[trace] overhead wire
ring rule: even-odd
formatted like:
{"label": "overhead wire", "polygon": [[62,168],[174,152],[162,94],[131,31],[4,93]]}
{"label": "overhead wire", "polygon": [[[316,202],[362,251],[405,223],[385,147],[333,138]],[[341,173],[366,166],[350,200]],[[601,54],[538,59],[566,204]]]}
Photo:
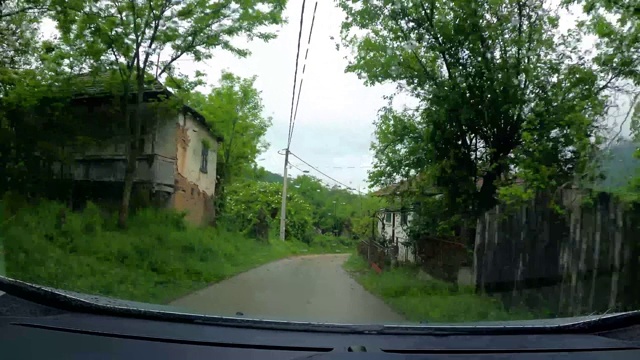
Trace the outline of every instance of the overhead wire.
{"label": "overhead wire", "polygon": [[316,166],[317,168],[322,169],[359,169],[372,168],[372,166],[370,165],[366,165],[362,166]]}
{"label": "overhead wire", "polygon": [[339,181],[327,174],[320,170],[316,167],[310,164],[295,154],[290,151],[289,150],[289,154],[293,156],[308,166],[324,176],[329,179],[330,179],[336,183],[341,185],[345,187],[346,189],[351,190],[357,190]]}
{"label": "overhead wire", "polygon": [[293,119],[295,99],[296,92],[297,78],[301,42],[303,26],[304,15],[306,0],[303,0],[302,5],[300,20],[299,32],[298,37],[296,57],[295,66],[294,79],[292,93],[291,105],[289,125],[287,145],[287,152],[290,145],[293,127]]}
{"label": "overhead wire", "polygon": [[288,148],[291,142],[297,116],[299,104],[300,97],[303,84],[304,77],[308,55],[310,47],[310,44],[314,27],[315,20],[318,3],[316,0],[315,4],[309,33],[307,47],[303,63],[303,67],[300,79],[300,83],[298,88],[298,92],[295,107],[295,111],[293,116],[293,120],[291,124],[288,140]]}
{"label": "overhead wire", "polygon": [[[294,81],[292,91],[291,107],[290,114],[286,153],[295,157],[300,161],[309,167],[325,177],[349,190],[355,190],[355,189],[341,182],[322,171],[316,167],[310,164],[289,150],[291,143],[299,106],[299,104],[306,68],[315,21],[317,11],[318,1],[315,2],[308,39],[307,40],[307,47],[304,58],[302,71],[300,75],[300,83],[297,89],[297,97],[296,94],[296,89],[298,74],[300,52],[306,0],[303,1],[301,13],[295,64]],[[289,165],[304,173],[309,173],[288,161],[284,166]],[[336,168],[357,168],[355,167],[333,167]]]}
{"label": "overhead wire", "polygon": [[306,170],[303,170],[301,169],[297,166],[289,162],[289,165],[298,170],[304,173],[309,171]]}

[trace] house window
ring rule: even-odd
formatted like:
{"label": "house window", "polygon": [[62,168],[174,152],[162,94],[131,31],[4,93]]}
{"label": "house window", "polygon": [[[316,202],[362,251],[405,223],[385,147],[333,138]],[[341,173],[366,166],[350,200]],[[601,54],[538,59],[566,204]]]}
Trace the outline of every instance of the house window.
{"label": "house window", "polygon": [[204,144],[203,143],[201,158],[201,165],[200,170],[203,174],[208,172],[208,161],[209,147]]}
{"label": "house window", "polygon": [[408,213],[406,212],[402,212],[400,216],[400,221],[402,226],[406,226],[408,221]]}
{"label": "house window", "polygon": [[389,212],[386,212],[385,217],[385,222],[387,223],[391,223],[392,221],[392,219],[393,213]]}

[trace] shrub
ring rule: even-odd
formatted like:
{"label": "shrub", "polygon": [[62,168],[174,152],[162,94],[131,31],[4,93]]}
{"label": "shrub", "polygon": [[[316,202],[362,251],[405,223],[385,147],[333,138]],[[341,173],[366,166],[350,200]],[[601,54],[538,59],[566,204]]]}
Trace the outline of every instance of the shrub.
{"label": "shrub", "polygon": [[[279,218],[281,204],[282,188],[280,184],[261,182],[245,182],[232,185],[227,190],[225,222],[232,221],[241,231],[250,232],[258,220],[258,214],[266,214],[266,227],[272,227],[279,222]],[[287,207],[286,235],[288,240],[298,240],[303,241],[308,231],[312,229],[312,212],[309,204],[295,193],[288,194]]]}

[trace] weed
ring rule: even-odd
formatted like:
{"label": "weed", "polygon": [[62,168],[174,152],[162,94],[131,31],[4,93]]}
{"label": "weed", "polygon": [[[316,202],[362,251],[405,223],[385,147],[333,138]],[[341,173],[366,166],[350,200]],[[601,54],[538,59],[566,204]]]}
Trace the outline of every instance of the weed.
{"label": "weed", "polygon": [[365,289],[380,297],[389,305],[412,321],[421,322],[464,322],[533,319],[534,315],[528,311],[520,310],[506,311],[499,300],[491,297],[475,294],[473,288],[468,286],[460,286],[435,279],[423,280],[418,276],[419,268],[410,266],[388,269],[379,274],[372,270],[363,258],[354,254],[345,262],[344,266]]}

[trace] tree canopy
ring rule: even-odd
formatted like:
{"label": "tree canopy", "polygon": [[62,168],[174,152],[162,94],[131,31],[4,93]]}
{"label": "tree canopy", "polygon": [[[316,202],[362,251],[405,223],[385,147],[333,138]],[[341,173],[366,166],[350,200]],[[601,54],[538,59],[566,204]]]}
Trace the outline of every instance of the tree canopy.
{"label": "tree canopy", "polygon": [[518,178],[531,189],[558,188],[589,173],[590,160],[600,141],[606,101],[600,70],[592,65],[581,53],[579,31],[558,32],[558,13],[543,1],[505,0],[465,1],[417,0],[375,0],[356,3],[344,0],[338,3],[348,16],[342,26],[342,42],[355,52],[347,68],[369,84],[392,83],[397,85],[397,92],[411,95],[419,101],[418,108],[398,110],[389,105],[381,110],[375,123],[374,168],[369,178],[375,185],[386,185],[419,175],[419,179],[443,189],[447,211],[473,218],[496,204],[500,187],[513,185]]}
{"label": "tree canopy", "polygon": [[203,114],[214,130],[222,135],[223,141],[219,147],[217,156],[216,211],[218,216],[223,214],[226,197],[225,190],[227,185],[239,177],[246,177],[256,166],[257,157],[269,147],[264,138],[266,132],[271,125],[271,118],[263,116],[264,107],[259,92],[254,85],[256,77],[242,78],[228,72],[223,72],[218,85],[212,88],[208,95],[197,92],[189,94],[187,102]]}

